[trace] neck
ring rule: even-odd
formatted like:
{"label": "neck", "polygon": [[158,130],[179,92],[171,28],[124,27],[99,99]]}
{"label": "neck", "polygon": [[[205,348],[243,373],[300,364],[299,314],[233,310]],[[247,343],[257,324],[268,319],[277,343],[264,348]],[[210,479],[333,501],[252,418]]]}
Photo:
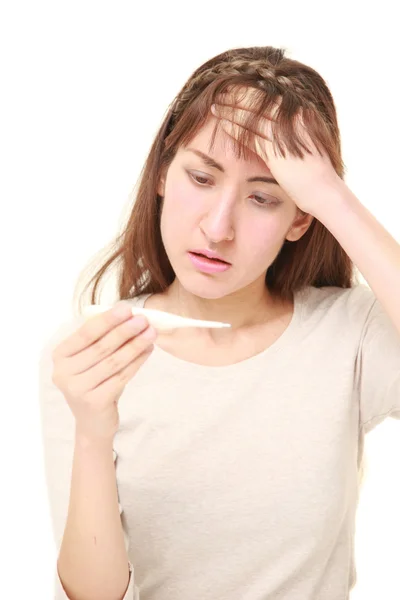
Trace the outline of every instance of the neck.
{"label": "neck", "polygon": [[260,324],[264,324],[276,316],[278,311],[282,309],[282,302],[272,296],[263,282],[258,287],[252,286],[219,298],[205,298],[194,295],[183,288],[176,278],[165,293],[165,310],[189,318],[222,322],[231,324],[231,328],[221,329],[199,329],[198,332],[205,338],[209,338],[213,340],[226,340],[236,333],[247,331]]}

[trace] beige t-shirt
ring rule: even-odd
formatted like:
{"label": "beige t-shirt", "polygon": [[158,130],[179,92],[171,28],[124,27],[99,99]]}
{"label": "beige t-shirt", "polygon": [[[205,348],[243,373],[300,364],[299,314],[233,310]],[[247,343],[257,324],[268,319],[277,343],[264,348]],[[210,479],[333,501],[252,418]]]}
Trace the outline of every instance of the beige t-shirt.
{"label": "beige t-shirt", "polygon": [[[122,522],[132,571],[125,600],[340,600],[347,599],[356,579],[353,550],[359,474],[365,434],[387,417],[400,418],[400,336],[368,286],[360,284],[350,289],[309,287],[296,294],[293,321],[276,342],[258,355],[229,366],[206,367],[179,359],[158,347],[129,383],[119,401],[120,428],[114,439],[115,463]],[[40,396],[47,481],[56,545],[59,551],[66,521],[74,442],[74,418],[62,394],[51,382],[51,348],[84,322],[82,316],[61,327],[44,348],[40,365]],[[56,600],[67,599],[55,571]],[[148,294],[130,301],[142,306]]]}

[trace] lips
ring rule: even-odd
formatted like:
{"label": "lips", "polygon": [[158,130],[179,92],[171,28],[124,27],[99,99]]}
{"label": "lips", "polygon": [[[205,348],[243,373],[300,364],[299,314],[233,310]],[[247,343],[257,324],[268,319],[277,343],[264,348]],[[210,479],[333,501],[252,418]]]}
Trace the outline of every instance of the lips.
{"label": "lips", "polygon": [[209,257],[204,254],[192,251],[191,253],[197,256],[199,256],[203,258],[205,258],[211,261],[224,264],[230,264],[228,262],[218,258],[213,258]]}
{"label": "lips", "polygon": [[216,274],[224,272],[228,270],[232,265],[221,260],[217,259],[213,259],[206,256],[199,252],[188,251],[188,254],[191,261],[195,268],[199,271],[203,273],[210,274]]}
{"label": "lips", "polygon": [[207,255],[200,252],[196,252],[192,250],[191,249],[191,254],[193,254],[196,256],[201,256],[201,258],[206,258],[207,260],[211,260],[212,262],[221,263],[224,265],[230,265],[231,263],[221,258],[215,258]]}

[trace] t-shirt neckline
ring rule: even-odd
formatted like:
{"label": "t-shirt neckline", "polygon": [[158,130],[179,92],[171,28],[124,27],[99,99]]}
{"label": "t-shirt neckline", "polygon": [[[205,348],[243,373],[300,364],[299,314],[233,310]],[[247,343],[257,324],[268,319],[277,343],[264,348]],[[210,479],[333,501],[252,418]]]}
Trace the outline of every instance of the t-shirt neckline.
{"label": "t-shirt neckline", "polygon": [[[208,377],[234,374],[237,375],[239,371],[256,368],[261,363],[269,360],[294,342],[297,333],[302,319],[302,312],[304,299],[304,295],[309,291],[308,287],[294,292],[294,304],[292,318],[290,322],[280,337],[268,347],[255,355],[235,363],[227,365],[203,365],[182,359],[164,350],[155,343],[153,354],[154,358],[160,357],[164,361],[172,368],[180,368],[182,372],[203,375]],[[147,299],[154,294],[150,293],[140,295],[136,300],[142,308]]]}

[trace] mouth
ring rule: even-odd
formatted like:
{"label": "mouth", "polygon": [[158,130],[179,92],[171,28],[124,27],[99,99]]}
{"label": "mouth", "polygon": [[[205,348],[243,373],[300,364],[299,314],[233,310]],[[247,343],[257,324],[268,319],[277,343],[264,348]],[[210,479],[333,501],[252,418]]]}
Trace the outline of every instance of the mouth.
{"label": "mouth", "polygon": [[221,258],[215,258],[206,254],[192,250],[188,252],[194,256],[199,256],[200,258],[204,258],[211,261],[211,262],[220,263],[224,265],[231,265],[231,263]]}
{"label": "mouth", "polygon": [[200,257],[200,258],[205,259],[213,263],[217,263],[222,264],[229,265],[232,264],[228,262],[221,259],[215,258],[211,258],[206,256],[206,255],[196,252],[190,251],[190,254]]}
{"label": "mouth", "polygon": [[209,258],[199,253],[189,251],[188,254],[191,261],[195,268],[201,272],[211,274],[220,273],[225,271],[229,269],[232,265],[222,260],[213,258]]}

